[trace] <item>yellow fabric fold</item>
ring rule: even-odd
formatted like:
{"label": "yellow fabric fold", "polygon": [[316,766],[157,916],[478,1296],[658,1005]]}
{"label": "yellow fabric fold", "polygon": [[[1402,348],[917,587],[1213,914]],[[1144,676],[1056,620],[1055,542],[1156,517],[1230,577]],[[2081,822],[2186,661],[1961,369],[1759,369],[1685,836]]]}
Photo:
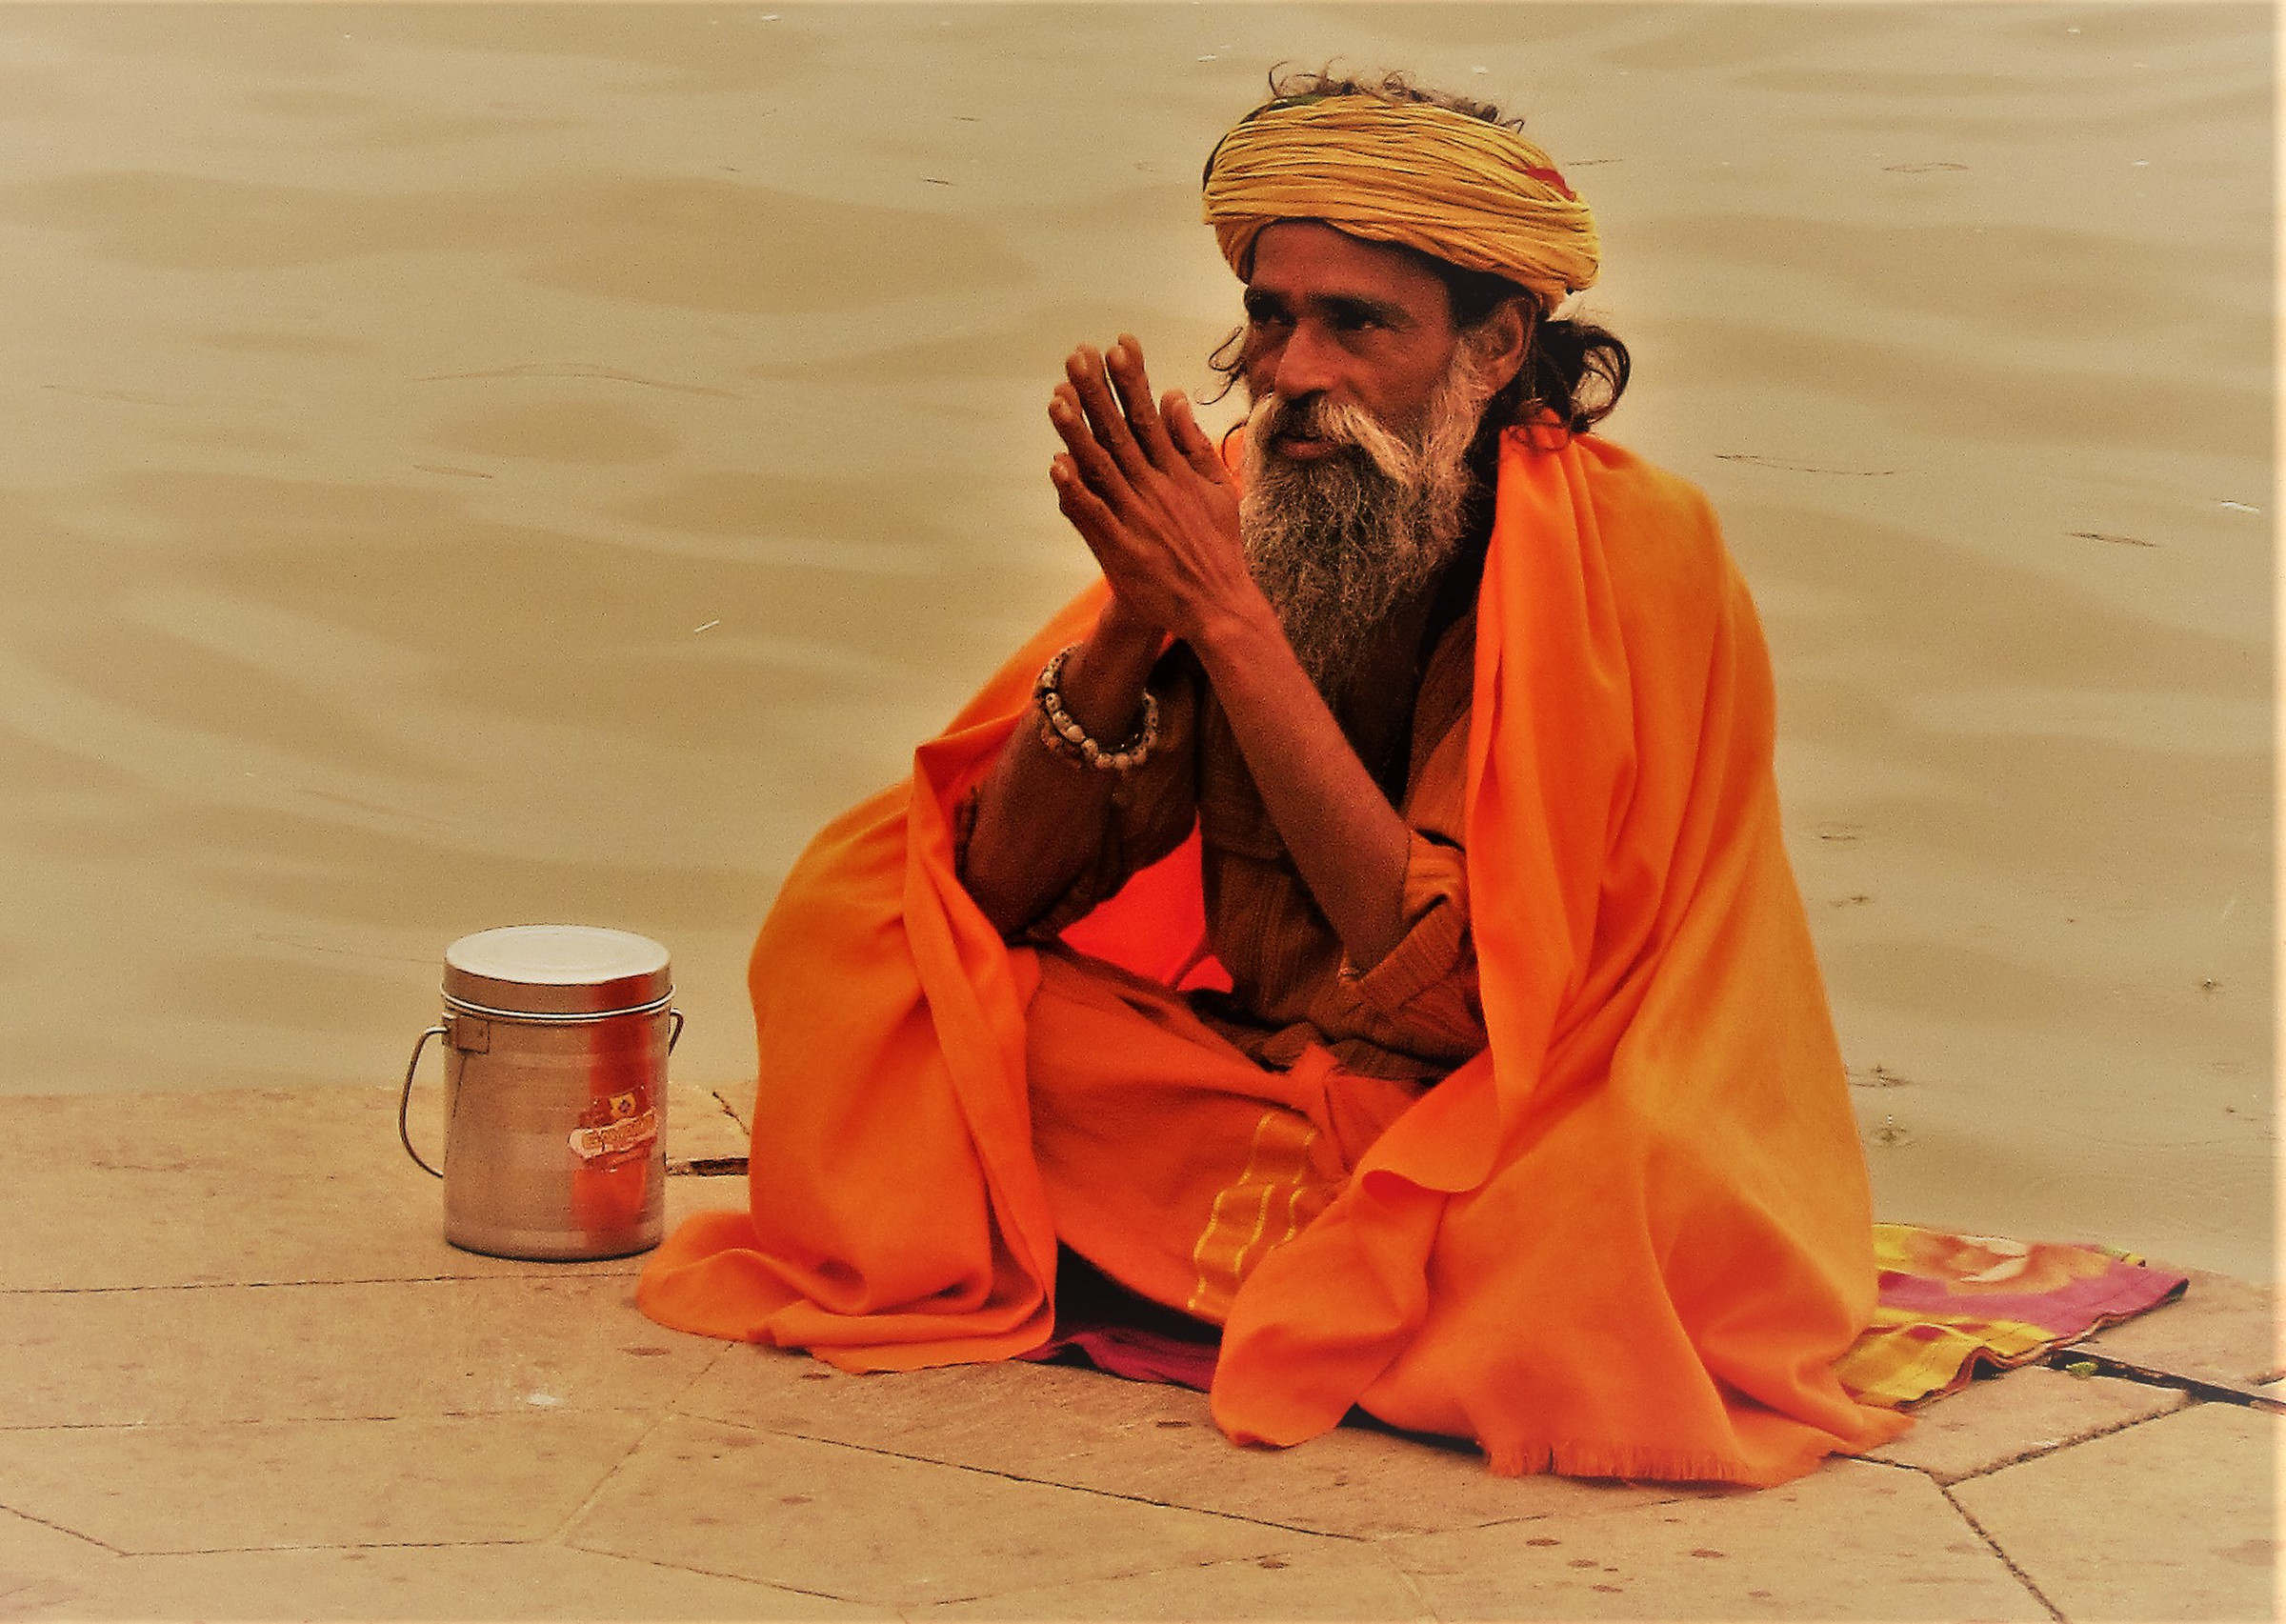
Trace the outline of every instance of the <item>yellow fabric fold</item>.
{"label": "yellow fabric fold", "polygon": [[1600,247],[1592,211],[1569,189],[1547,153],[1515,130],[1433,104],[1397,102],[1363,93],[1272,105],[1244,120],[1225,136],[1209,162],[1204,183],[1204,213],[1227,260],[1243,278],[1258,231],[1277,220],[1314,219],[1365,239],[1401,244],[1453,264],[1507,277],[1538,294],[1549,309],[1595,281]]}

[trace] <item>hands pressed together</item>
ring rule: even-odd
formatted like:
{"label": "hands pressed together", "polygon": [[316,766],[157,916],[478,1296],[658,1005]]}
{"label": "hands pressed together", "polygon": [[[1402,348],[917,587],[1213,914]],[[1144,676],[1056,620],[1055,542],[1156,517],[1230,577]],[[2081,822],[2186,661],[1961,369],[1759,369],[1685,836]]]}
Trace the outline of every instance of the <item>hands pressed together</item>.
{"label": "hands pressed together", "polygon": [[1219,618],[1260,606],[1259,591],[1248,571],[1239,533],[1238,489],[1182,393],[1171,391],[1154,406],[1138,341],[1124,333],[1105,355],[1084,345],[1066,359],[1067,381],[1055,388],[1048,411],[1067,450],[1050,467],[1061,510],[1094,554],[1119,606],[1130,618],[1196,644]]}
{"label": "hands pressed together", "polygon": [[[1286,643],[1276,614],[1249,571],[1240,534],[1238,488],[1179,391],[1154,404],[1136,340],[1123,334],[1105,357],[1086,346],[1072,352],[1049,411],[1066,449],[1051,468],[1061,510],[1096,557],[1113,594],[1090,636],[1059,670],[1060,705],[1094,741],[1124,739],[1144,706],[1145,685],[1166,633],[1184,640],[1197,656],[1268,811],[1309,890],[1358,971],[1376,965],[1407,930],[1402,902],[1411,835]],[[960,874],[973,901],[1005,936],[1040,918],[1100,849],[1113,772],[1071,771],[1032,726],[1015,729],[982,786]]]}
{"label": "hands pressed together", "polygon": [[[1050,470],[1063,512],[1093,552],[1114,595],[1080,660],[1085,694],[1065,694],[1074,706],[1098,705],[1104,726],[1125,727],[1162,632],[1185,641],[1198,656],[1267,809],[1310,892],[1360,971],[1376,963],[1405,932],[1402,904],[1410,835],[1289,647],[1276,615],[1249,570],[1240,534],[1238,488],[1182,394],[1172,391],[1154,407],[1137,341],[1124,333],[1104,356],[1085,345],[1072,353],[1049,409],[1066,449]],[[1003,816],[1025,796],[1080,794],[1052,762],[1021,787],[1011,765],[993,810]],[[1018,896],[1052,895],[1033,872]],[[1030,918],[1016,906],[998,905],[1008,917]],[[1078,865],[1058,857],[1066,880]]]}

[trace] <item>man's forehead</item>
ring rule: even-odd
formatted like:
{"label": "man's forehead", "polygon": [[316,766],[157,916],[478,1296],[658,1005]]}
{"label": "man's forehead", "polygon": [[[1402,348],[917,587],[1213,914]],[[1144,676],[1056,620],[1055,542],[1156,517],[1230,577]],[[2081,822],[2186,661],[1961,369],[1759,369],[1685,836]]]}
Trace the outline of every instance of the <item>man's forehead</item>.
{"label": "man's forehead", "polygon": [[1344,298],[1415,307],[1444,302],[1444,283],[1417,255],[1396,246],[1361,239],[1316,221],[1287,221],[1265,228],[1257,239],[1246,281],[1247,290],[1287,298]]}

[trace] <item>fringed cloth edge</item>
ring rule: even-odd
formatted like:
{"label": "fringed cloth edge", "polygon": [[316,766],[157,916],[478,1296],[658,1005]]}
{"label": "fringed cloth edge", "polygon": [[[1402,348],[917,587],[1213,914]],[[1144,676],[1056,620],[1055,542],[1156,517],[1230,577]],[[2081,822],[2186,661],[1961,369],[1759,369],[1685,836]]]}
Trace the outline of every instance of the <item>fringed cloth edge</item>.
{"label": "fringed cloth edge", "polygon": [[[2074,1243],[2029,1243],[1899,1224],[1876,1224],[1874,1232],[1882,1291],[1872,1324],[1835,1367],[1846,1390],[1863,1402],[1890,1409],[1914,1409],[1956,1392],[1976,1378],[2031,1364],[2050,1352],[2183,1296],[2189,1276],[2151,1267],[2134,1255]],[[1186,1337],[1107,1319],[1060,1323],[1051,1340],[1020,1356],[1033,1361],[1078,1360],[1113,1375],[1208,1390],[1218,1354],[1211,1327]],[[1504,1449],[1487,1456],[1494,1473],[1509,1475],[1552,1470],[1574,1475],[1721,1481],[1732,1474],[1712,1459],[1551,1439]]]}

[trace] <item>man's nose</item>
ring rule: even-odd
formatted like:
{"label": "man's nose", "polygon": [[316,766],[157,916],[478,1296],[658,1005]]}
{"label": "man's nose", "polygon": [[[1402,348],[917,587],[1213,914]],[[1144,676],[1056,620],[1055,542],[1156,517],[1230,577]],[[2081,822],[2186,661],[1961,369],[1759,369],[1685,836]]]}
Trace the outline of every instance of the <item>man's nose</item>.
{"label": "man's nose", "polygon": [[1329,393],[1338,379],[1335,348],[1305,325],[1299,326],[1288,336],[1277,356],[1273,380],[1275,392],[1292,401]]}

